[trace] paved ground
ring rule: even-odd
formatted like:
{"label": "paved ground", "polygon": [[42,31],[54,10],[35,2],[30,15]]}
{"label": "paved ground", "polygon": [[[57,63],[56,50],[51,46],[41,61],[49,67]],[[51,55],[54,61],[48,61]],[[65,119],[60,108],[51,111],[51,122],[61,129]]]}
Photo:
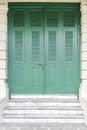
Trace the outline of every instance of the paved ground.
{"label": "paved ground", "polygon": [[87,126],[84,124],[65,124],[51,123],[41,123],[43,124],[39,123],[33,123],[29,124],[1,124],[0,126],[0,130],[87,130]]}

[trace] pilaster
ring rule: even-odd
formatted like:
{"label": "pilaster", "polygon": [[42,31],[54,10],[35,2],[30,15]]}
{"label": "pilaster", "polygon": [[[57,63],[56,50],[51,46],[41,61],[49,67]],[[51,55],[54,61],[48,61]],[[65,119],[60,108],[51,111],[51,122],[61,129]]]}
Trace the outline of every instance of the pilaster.
{"label": "pilaster", "polygon": [[[81,79],[80,92],[79,96],[80,98],[81,104],[85,111],[87,107],[87,0],[81,0]],[[86,125],[87,123],[87,119],[85,119]],[[86,115],[87,115],[86,111],[85,114]]]}
{"label": "pilaster", "polygon": [[7,0],[0,0],[0,100],[1,100],[7,97],[8,91],[7,93],[8,89],[7,84],[6,85],[7,73],[7,16],[8,8],[8,4]]}

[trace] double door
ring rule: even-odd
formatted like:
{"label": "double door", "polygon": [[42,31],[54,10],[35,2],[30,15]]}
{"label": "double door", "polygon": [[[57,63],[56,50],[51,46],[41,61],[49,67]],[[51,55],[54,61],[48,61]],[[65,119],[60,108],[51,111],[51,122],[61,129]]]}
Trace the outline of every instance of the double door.
{"label": "double door", "polygon": [[78,12],[76,8],[69,8],[68,10],[65,8],[48,8],[42,7],[44,8],[39,8],[19,9],[15,9],[11,10],[10,17],[10,34],[9,53],[9,81],[11,93],[44,94],[66,94],[77,93],[80,81],[79,78],[79,53],[78,32],[78,25],[77,27],[78,21]]}

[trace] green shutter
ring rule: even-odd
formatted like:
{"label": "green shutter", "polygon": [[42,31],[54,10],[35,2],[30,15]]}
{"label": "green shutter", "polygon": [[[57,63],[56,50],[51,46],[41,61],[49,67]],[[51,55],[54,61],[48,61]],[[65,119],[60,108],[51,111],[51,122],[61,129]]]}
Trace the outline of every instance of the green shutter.
{"label": "green shutter", "polygon": [[72,61],[73,59],[73,31],[65,31],[65,62]]}
{"label": "green shutter", "polygon": [[40,60],[40,32],[36,31],[32,31],[32,61],[35,62],[39,62]]}
{"label": "green shutter", "polygon": [[58,25],[58,11],[48,11],[45,13],[47,13],[46,17],[47,15],[47,27],[57,27]]}
{"label": "green shutter", "polygon": [[22,31],[15,31],[15,62],[19,62],[20,63],[24,61],[24,32]]}
{"label": "green shutter", "polygon": [[64,20],[63,18],[64,23],[64,27],[74,27],[75,25],[75,12],[73,11],[64,11]]}
{"label": "green shutter", "polygon": [[48,34],[48,61],[52,61],[50,62],[55,61],[56,61],[56,40],[57,34],[56,36],[56,31],[49,31]]}
{"label": "green shutter", "polygon": [[48,9],[46,11],[46,25],[47,35],[46,33],[47,37],[47,46],[48,44],[47,48],[47,52],[48,52],[47,56],[48,58],[47,57],[48,62],[52,62],[56,61],[56,51],[57,37],[57,32],[59,21],[59,15],[57,10],[53,9],[54,10]]}
{"label": "green shutter", "polygon": [[41,10],[36,10],[38,9],[34,10],[36,9],[32,10],[31,8],[29,15],[30,14],[29,18],[30,20],[30,26],[31,32],[30,30],[31,35],[32,39],[31,37],[32,52],[32,59],[31,59],[33,63],[35,62],[37,62],[35,63],[40,62],[41,58],[41,50],[40,52],[41,47],[41,43],[42,43],[41,39],[42,35],[41,37],[42,22],[42,14]]}
{"label": "green shutter", "polygon": [[14,11],[13,16],[13,26],[16,27],[23,27],[25,24],[25,18],[24,11]]}
{"label": "green shutter", "polygon": [[13,44],[14,48],[14,52],[13,50],[14,54],[14,59],[15,61],[13,62],[22,63],[24,62],[24,43],[25,45],[24,40],[25,39],[24,35],[25,31],[24,33],[25,19],[25,12],[23,11],[14,11],[13,14],[13,24],[14,38],[14,46]]}
{"label": "green shutter", "polygon": [[30,11],[30,26],[33,27],[41,27],[41,14],[42,16],[41,11]]}

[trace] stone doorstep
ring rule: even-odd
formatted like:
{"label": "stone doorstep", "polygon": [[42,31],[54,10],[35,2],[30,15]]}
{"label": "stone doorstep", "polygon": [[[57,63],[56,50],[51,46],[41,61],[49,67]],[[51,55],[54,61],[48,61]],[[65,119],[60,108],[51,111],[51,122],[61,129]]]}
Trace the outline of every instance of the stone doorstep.
{"label": "stone doorstep", "polygon": [[51,106],[62,106],[62,107],[66,106],[70,107],[68,106],[80,106],[80,103],[78,102],[72,102],[74,103],[70,102],[68,104],[68,100],[67,103],[63,102],[55,102],[57,101],[53,102],[36,102],[36,103],[32,101],[30,102],[21,102],[23,103],[19,102],[8,102],[7,106],[19,106],[23,107],[24,106],[29,106],[27,107],[32,106],[39,106],[37,107],[42,106],[46,106],[44,107]]}
{"label": "stone doorstep", "polygon": [[55,114],[53,115],[60,114],[65,114],[63,115],[67,114],[67,115],[71,114],[76,115],[83,114],[83,110],[63,110],[65,109],[61,110],[62,109],[56,110],[41,110],[37,108],[36,110],[21,110],[23,109],[17,110],[4,110],[4,114],[43,114],[41,115],[46,114],[53,114],[51,115]]}
{"label": "stone doorstep", "polygon": [[20,95],[16,94],[12,94],[11,97],[11,99],[31,99],[29,98],[36,99],[37,98],[38,99],[42,98],[47,99],[45,98],[50,99],[77,99],[77,95],[75,94],[69,94],[71,95],[67,94],[69,95],[64,94],[66,95],[58,94],[52,94],[38,95],[21,95],[23,94]]}
{"label": "stone doorstep", "polygon": [[73,106],[75,107],[69,106],[70,107],[64,106],[65,107],[57,106],[46,106],[48,107],[43,106],[37,107],[38,106],[33,106],[29,107],[25,106],[21,107],[22,106],[6,106],[5,110],[22,110],[20,109],[25,110],[38,110],[36,109],[41,110],[73,110],[74,107],[74,110],[84,110],[80,107],[82,106]]}
{"label": "stone doorstep", "polygon": [[46,119],[42,118],[44,119],[38,118],[40,119],[35,118],[37,119],[33,118],[27,119],[26,118],[22,119],[24,118],[21,119],[17,118],[19,119],[15,118],[17,119],[13,118],[15,119],[9,118],[4,118],[3,121],[3,123],[48,123],[46,122],[51,123],[66,123],[64,124],[68,123],[72,123],[77,124],[78,123],[79,124],[83,124],[84,123],[84,119],[78,119],[80,118],[76,119],[72,118],[74,119],[67,119],[61,118],[63,119],[58,118],[60,119],[56,119],[50,118],[52,119],[47,118],[49,119]]}
{"label": "stone doorstep", "polygon": [[[66,124],[67,123],[72,124],[70,123],[78,124],[76,123],[83,124],[84,122],[83,111],[80,106],[79,99],[78,101],[76,94],[75,96],[71,95],[67,96],[65,95],[61,96],[63,95],[38,95],[23,95],[23,98],[22,95],[14,95],[8,103],[7,106],[4,111],[3,116],[3,123],[21,123],[48,123],[62,123]],[[23,109],[23,107],[28,108],[28,107],[31,108],[33,107],[35,109]],[[19,109],[15,109],[17,107],[21,108]],[[54,108],[58,108],[59,106],[59,109],[52,109]],[[45,109],[40,109],[40,107],[43,108]],[[49,109],[50,106],[52,108],[50,109]],[[80,109],[75,109],[75,108],[79,108]],[[10,108],[14,108],[13,110]],[[49,108],[47,109],[47,110],[44,108]],[[9,107],[10,109],[7,109]]]}

